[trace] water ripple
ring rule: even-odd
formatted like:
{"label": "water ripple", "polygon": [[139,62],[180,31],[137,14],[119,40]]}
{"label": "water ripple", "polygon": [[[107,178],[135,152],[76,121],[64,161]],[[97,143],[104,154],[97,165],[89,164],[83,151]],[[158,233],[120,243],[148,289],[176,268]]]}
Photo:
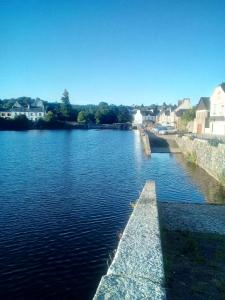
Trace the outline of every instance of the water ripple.
{"label": "water ripple", "polygon": [[146,180],[152,179],[156,181],[157,193],[159,201],[210,202],[216,199],[220,202],[224,201],[224,191],[210,178],[197,169],[186,165],[181,156],[172,156],[168,154],[153,154],[151,159],[147,160],[142,153],[139,137],[134,132],[118,131],[60,131],[0,132],[0,151],[1,155],[0,178],[1,199],[0,204],[0,225],[2,229],[0,233],[0,299],[20,300],[45,299],[71,299],[82,300],[91,299],[102,275],[106,272],[109,255],[117,246],[119,233],[123,230],[131,212],[130,202],[136,200]]}

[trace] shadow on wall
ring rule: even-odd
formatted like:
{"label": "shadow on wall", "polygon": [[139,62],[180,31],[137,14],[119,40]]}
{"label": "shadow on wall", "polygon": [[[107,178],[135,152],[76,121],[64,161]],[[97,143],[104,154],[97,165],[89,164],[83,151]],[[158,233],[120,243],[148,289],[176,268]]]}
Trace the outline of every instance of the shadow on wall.
{"label": "shadow on wall", "polygon": [[211,204],[225,204],[225,187],[222,186],[216,179],[211,176],[203,169],[195,164],[188,161],[186,159],[183,155],[176,155],[176,159],[179,163],[184,169],[188,170],[188,173],[204,195],[207,202]]}

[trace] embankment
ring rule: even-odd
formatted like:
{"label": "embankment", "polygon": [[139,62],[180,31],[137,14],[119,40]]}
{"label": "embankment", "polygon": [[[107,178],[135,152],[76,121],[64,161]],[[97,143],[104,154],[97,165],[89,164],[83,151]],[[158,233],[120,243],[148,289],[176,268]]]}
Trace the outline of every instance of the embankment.
{"label": "embankment", "polygon": [[151,149],[149,140],[149,136],[147,132],[145,130],[141,129],[140,130],[140,134],[143,147],[146,155],[149,156],[151,155]]}
{"label": "embankment", "polygon": [[213,141],[195,138],[194,139],[188,136],[183,136],[181,137],[177,136],[176,141],[180,149],[184,154],[189,161],[195,163],[202,168],[221,183],[221,184],[225,186],[225,144],[220,143],[216,144],[213,144]]}

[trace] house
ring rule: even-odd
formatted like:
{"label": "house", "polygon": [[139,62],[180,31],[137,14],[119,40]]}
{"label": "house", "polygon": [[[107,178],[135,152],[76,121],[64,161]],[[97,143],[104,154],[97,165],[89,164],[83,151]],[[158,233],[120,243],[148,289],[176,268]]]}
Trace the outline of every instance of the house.
{"label": "house", "polygon": [[206,134],[210,133],[209,118],[210,120],[210,98],[208,97],[201,97],[198,104],[197,103],[196,112],[196,116],[194,120],[194,123],[193,132],[199,134]]}
{"label": "house", "polygon": [[175,109],[174,114],[174,123],[175,127],[179,130],[185,130],[184,126],[183,126],[181,118],[188,110],[192,109],[191,103],[189,98],[185,98],[183,99],[178,101],[178,107]]}
{"label": "house", "polygon": [[218,86],[215,89],[210,99],[211,104],[210,109],[210,133],[217,135],[225,135],[225,83],[223,83]]}
{"label": "house", "polygon": [[172,108],[166,109],[161,111],[157,118],[157,122],[164,125],[168,125],[173,126],[177,128],[179,128],[180,122],[180,120],[183,114],[188,110],[192,108],[189,98],[185,98],[183,99],[178,101],[178,105],[176,109],[174,110],[170,109]]}
{"label": "house", "polygon": [[1,109],[0,112],[0,117],[8,119],[13,119],[18,116],[21,115],[25,115],[28,119],[32,121],[36,121],[39,119],[44,117],[46,113],[45,110],[44,103],[42,100],[38,99],[36,99],[33,103],[26,106],[21,105],[18,101],[16,101],[12,108],[7,110]]}
{"label": "house", "polygon": [[181,100],[178,100],[178,106],[175,110],[175,112],[179,110],[183,110],[181,109],[185,110],[190,109],[192,108],[190,100],[190,98],[185,98]]}
{"label": "house", "polygon": [[168,125],[168,124],[172,125],[174,120],[172,116],[173,115],[173,111],[172,113],[171,109],[164,109],[166,110],[162,110],[158,116],[157,118],[157,122],[163,125]]}
{"label": "house", "polygon": [[151,111],[142,111],[139,109],[137,109],[134,114],[133,117],[133,126],[139,126],[146,125],[146,124],[155,122],[156,118],[155,114],[154,116],[152,109]]}
{"label": "house", "polygon": [[174,110],[170,109],[172,108],[169,108],[162,110],[158,116],[157,118],[157,122],[161,124],[166,126],[167,125],[174,126]]}

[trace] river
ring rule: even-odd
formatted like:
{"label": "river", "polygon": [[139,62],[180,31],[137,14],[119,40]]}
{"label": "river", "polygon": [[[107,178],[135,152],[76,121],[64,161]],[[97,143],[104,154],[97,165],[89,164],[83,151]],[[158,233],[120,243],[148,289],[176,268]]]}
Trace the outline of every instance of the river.
{"label": "river", "polygon": [[87,300],[92,299],[100,279],[107,269],[107,263],[117,245],[119,235],[124,228],[131,212],[131,202],[136,200],[146,180],[155,180],[158,201],[171,201],[224,203],[225,193],[216,181],[199,168],[185,162],[182,155],[154,154],[149,160],[143,153],[138,131],[88,130],[65,131],[54,131],[0,132],[0,189],[1,193],[0,234],[0,300],[65,299]]}

